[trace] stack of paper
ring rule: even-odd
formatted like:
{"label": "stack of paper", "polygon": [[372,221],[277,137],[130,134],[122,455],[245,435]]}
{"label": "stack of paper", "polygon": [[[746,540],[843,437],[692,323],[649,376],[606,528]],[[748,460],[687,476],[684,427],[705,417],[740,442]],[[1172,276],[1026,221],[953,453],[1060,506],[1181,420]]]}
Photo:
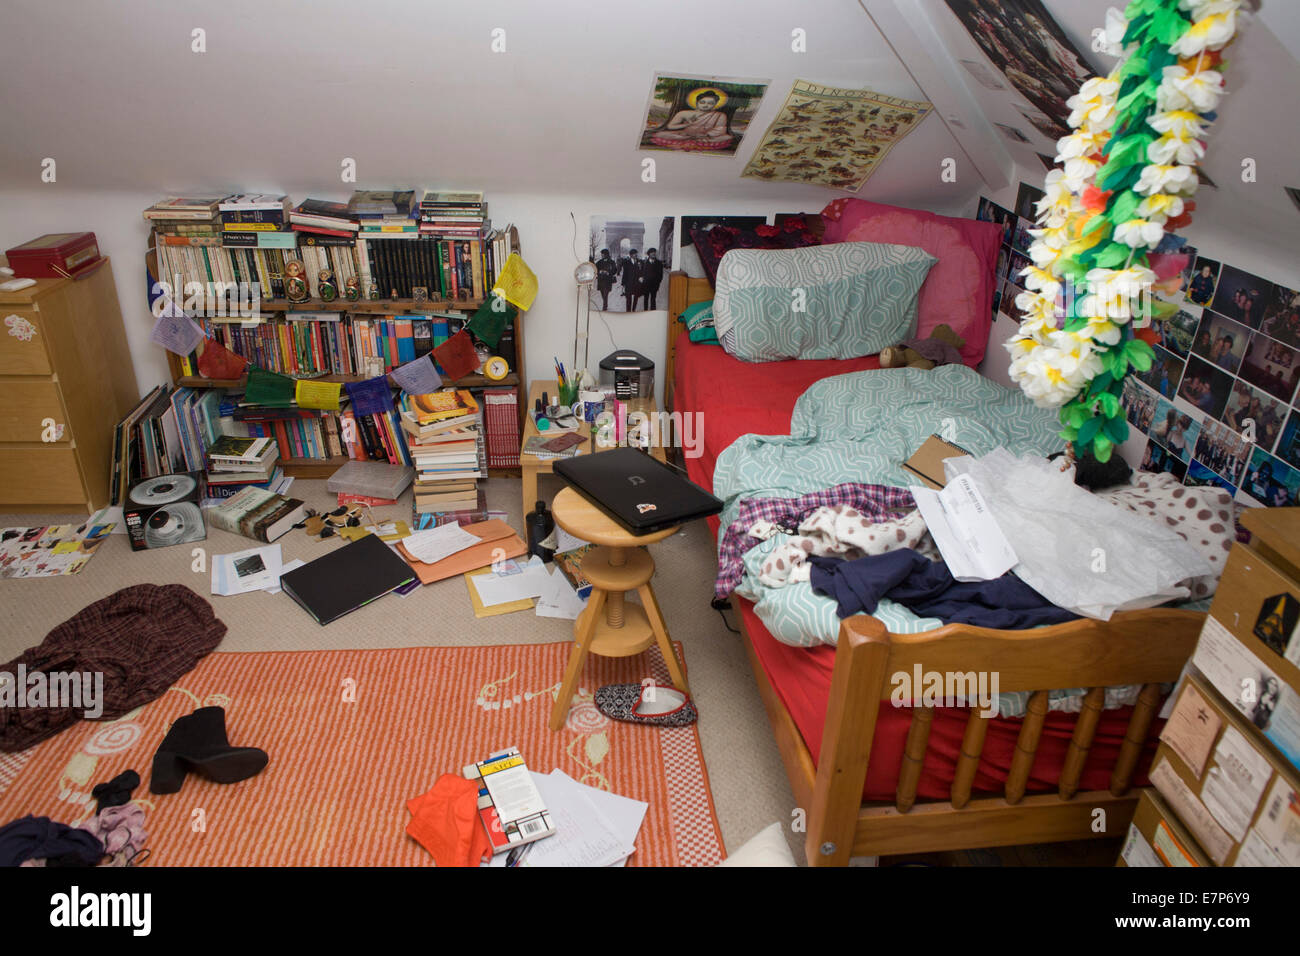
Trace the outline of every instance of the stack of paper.
{"label": "stack of paper", "polygon": [[[592,867],[621,866],[636,849],[635,842],[649,804],[580,784],[558,769],[547,775],[533,772],[532,776],[550,813],[556,833],[525,848],[518,859],[517,866],[540,867]],[[507,854],[498,854],[489,865],[504,867],[507,863]]]}
{"label": "stack of paper", "polygon": [[536,616],[575,620],[586,607],[586,600],[580,598],[570,582],[560,570],[556,569],[551,573],[544,590],[539,594],[536,606]]}
{"label": "stack of paper", "polygon": [[[526,564],[510,559],[494,564],[489,573],[471,577],[471,584],[476,590],[482,604],[487,607],[499,604],[537,597],[547,590],[550,576],[540,557],[533,555]],[[456,525],[446,525],[439,529],[460,527]],[[409,537],[404,544],[409,549]]]}
{"label": "stack of paper", "polygon": [[417,560],[429,564],[433,564],[469,547],[481,544],[483,539],[464,531],[458,523],[449,523],[432,529],[415,532],[402,539],[403,546],[410,555]]}

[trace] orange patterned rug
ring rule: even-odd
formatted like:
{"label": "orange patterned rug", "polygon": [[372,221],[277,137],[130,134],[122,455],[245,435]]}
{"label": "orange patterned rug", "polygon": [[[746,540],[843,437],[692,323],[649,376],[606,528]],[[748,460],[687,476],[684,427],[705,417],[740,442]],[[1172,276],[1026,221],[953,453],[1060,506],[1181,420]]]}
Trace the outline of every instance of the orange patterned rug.
{"label": "orange patterned rug", "polygon": [[[607,720],[591,702],[595,688],[608,683],[637,682],[647,674],[666,684],[669,678],[657,648],[630,659],[589,656],[565,729],[553,734],[546,725],[571,642],[537,645],[211,654],[159,699],[111,723],[84,721],[21,754],[0,754],[0,824],[30,813],[75,825],[94,813],[91,788],[130,767],[142,776],[134,797],[146,812],[150,866],[339,866],[432,865],[432,857],[405,832],[408,799],[427,791],[441,773],[458,773],[468,762],[517,743],[531,769],[545,773],[557,767],[583,783],[647,802],[649,807],[629,865],[712,865],[725,856],[696,728],[653,728]],[[173,720],[206,704],[225,706],[231,744],[260,747],[271,755],[262,774],[234,785],[217,785],[191,774],[178,794],[156,796],[148,792],[152,755]]]}

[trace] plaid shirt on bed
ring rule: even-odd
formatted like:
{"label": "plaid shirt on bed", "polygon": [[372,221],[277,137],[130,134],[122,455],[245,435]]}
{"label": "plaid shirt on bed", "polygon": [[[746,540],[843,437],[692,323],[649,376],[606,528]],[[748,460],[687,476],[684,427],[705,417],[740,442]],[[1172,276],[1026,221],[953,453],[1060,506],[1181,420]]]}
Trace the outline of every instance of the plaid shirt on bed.
{"label": "plaid shirt on bed", "polygon": [[718,574],[715,584],[715,598],[724,599],[739,584],[744,572],[743,556],[751,548],[760,543],[760,539],[749,536],[749,529],[760,520],[766,520],[781,527],[796,528],[808,514],[820,507],[846,504],[855,508],[868,518],[885,521],[916,508],[915,501],[910,491],[901,488],[857,483],[845,483],[794,498],[761,498],[742,501],[737,517],[727,529],[718,546]]}

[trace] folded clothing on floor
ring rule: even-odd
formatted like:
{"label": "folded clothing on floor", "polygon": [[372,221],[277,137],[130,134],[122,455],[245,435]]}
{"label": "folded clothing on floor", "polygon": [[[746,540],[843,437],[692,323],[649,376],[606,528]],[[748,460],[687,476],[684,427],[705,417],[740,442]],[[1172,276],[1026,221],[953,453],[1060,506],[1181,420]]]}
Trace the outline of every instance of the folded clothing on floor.
{"label": "folded clothing on floor", "polygon": [[921,616],[938,618],[946,623],[960,622],[988,628],[1021,629],[1073,620],[1078,616],[1052,604],[1012,573],[987,581],[957,582],[943,562],[933,562],[915,550],[905,549],[848,561],[831,557],[810,556],[809,562],[812,566],[810,583],[814,591],[836,599],[840,619],[858,613],[872,614],[882,598],[888,598]]}
{"label": "folded clothing on floor", "polygon": [[464,867],[477,866],[492,855],[491,845],[477,808],[479,785],[465,778],[452,774],[443,774],[429,791],[406,802],[412,816],[405,831],[433,855],[436,865],[440,867]]}
{"label": "folded clothing on floor", "polygon": [[[185,586],[143,584],[122,589],[90,605],[52,630],[41,643],[0,667],[0,678],[16,690],[21,665],[29,687],[36,672],[91,676],[102,675],[102,700],[94,702],[103,720],[111,720],[157,698],[219,644],[226,632],[226,625],[216,618],[210,603]],[[91,708],[83,698],[76,706],[54,706],[61,702],[47,699],[44,706],[0,706],[0,752],[21,751],[76,723]],[[45,678],[42,685],[55,687]]]}

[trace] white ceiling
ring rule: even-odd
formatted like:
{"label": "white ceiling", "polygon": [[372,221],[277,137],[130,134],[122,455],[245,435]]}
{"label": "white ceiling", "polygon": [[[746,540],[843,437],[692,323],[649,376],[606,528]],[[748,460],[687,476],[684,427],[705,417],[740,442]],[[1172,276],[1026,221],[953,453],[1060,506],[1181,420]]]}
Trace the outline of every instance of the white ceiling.
{"label": "white ceiling", "polygon": [[[942,0],[667,0],[641,5],[585,0],[317,0],[310,4],[214,0],[7,0],[0,26],[0,190],[41,190],[41,160],[56,159],[59,188],[73,191],[283,190],[293,195],[346,195],[353,187],[338,176],[345,157],[357,161],[358,185],[481,188],[491,192],[761,199],[768,195],[820,209],[830,190],[741,179],[739,172],[796,78],[933,101],[937,108],[887,159],[859,195],[906,205],[965,211],[975,195],[1042,174],[1033,153],[1054,151],[1015,111],[1010,96],[982,88],[956,61],[984,58]],[[1268,9],[1295,0],[1266,0],[1265,20],[1252,23],[1232,50],[1229,89],[1204,167],[1220,189],[1202,191],[1201,210],[1240,229],[1264,229],[1284,241],[1300,238],[1300,216],[1280,188],[1300,185],[1300,155],[1293,131],[1300,67],[1268,26],[1290,31],[1295,19]],[[642,183],[638,133],[656,70],[768,79],[773,82],[738,156],[731,158],[656,153],[657,182]],[[1087,42],[1112,0],[1047,0],[1046,6],[1074,42],[1100,68],[1110,65]],[[1015,124],[1034,139],[1034,149],[1013,145],[991,123]],[[958,183],[941,181],[940,161],[958,159]],[[1241,160],[1255,159],[1257,183],[1241,182]],[[791,51],[793,29],[807,31],[807,53]],[[506,52],[491,52],[493,29],[505,29]],[[206,53],[190,50],[195,28],[206,30]]]}

